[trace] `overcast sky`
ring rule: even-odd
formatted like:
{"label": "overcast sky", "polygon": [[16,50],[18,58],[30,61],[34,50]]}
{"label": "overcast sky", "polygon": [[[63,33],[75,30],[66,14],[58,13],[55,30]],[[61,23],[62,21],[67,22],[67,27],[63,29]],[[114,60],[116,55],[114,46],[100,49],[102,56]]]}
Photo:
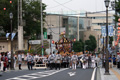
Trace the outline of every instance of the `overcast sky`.
{"label": "overcast sky", "polygon": [[47,11],[81,11],[82,10],[90,12],[101,11],[105,10],[105,7],[104,0],[42,0],[44,4],[45,3],[47,6],[46,12]]}

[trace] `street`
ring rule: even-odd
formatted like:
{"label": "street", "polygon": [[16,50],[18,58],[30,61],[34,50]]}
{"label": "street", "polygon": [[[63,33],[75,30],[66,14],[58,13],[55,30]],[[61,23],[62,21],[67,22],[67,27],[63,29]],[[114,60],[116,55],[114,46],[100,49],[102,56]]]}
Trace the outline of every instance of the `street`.
{"label": "street", "polygon": [[73,70],[68,68],[63,68],[60,70],[47,70],[49,69],[45,70],[29,70],[31,71],[27,70],[16,71],[4,72],[3,74],[0,78],[0,80],[92,80],[91,77],[92,79],[92,75],[94,71],[94,69],[85,69],[77,68],[77,70]]}

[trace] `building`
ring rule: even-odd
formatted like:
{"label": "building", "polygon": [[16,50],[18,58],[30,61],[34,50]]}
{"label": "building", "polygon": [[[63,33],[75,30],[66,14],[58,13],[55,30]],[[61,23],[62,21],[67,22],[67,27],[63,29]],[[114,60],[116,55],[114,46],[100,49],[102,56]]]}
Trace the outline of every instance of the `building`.
{"label": "building", "polygon": [[[5,37],[0,37],[0,52],[4,52],[11,51],[11,43],[10,39],[8,39]],[[16,53],[14,52],[18,51],[18,41],[16,36],[13,41],[13,52]],[[24,41],[23,50],[28,50],[28,41],[29,37],[24,37]]]}
{"label": "building", "polygon": [[66,36],[66,37],[70,39],[74,39],[74,38],[78,40],[83,38],[82,34],[81,36],[81,31],[85,31],[86,30],[92,26],[92,22],[91,18],[84,17],[74,16],[59,15],[57,14],[50,14],[46,16],[46,21],[44,25],[44,27],[48,29],[51,28],[56,28],[57,32],[57,34],[60,34],[63,28],[65,28]]}

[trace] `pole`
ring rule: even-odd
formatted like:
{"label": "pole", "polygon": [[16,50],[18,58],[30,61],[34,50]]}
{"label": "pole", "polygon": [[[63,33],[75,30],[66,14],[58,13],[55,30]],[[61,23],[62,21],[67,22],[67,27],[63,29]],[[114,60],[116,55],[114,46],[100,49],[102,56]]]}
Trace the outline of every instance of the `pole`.
{"label": "pole", "polygon": [[11,21],[11,39],[10,37],[11,41],[11,70],[13,70],[14,69],[13,64],[14,64],[13,57],[13,46],[12,33],[12,18]]}
{"label": "pole", "polygon": [[51,36],[52,36],[52,32],[50,31],[50,53],[52,53],[52,46],[51,45],[52,41],[52,37]]}
{"label": "pole", "polygon": [[[115,19],[115,41],[117,41],[117,27],[116,23],[117,23]],[[115,52],[114,52],[116,56],[117,54],[117,52],[118,46],[115,47]],[[115,1],[115,14],[117,17],[116,5],[116,0]]]}
{"label": "pole", "polygon": [[23,50],[23,41],[24,43],[23,36],[23,30],[22,17],[22,0],[18,0],[18,50]]}
{"label": "pole", "polygon": [[59,16],[59,41],[60,39],[60,14]]}
{"label": "pole", "polygon": [[102,60],[102,67],[104,68],[105,67],[104,64],[104,36],[103,38],[103,49]]}
{"label": "pole", "polygon": [[42,15],[43,17],[42,12],[42,0],[40,0],[40,4],[41,8],[40,13],[41,11],[41,41],[42,47],[41,45],[42,49],[42,57],[44,55],[43,50],[43,19]]}
{"label": "pole", "polygon": [[98,36],[98,53],[99,51],[99,34]]}
{"label": "pole", "polygon": [[79,15],[78,17],[78,21],[77,25],[78,23],[77,27],[78,25],[77,30],[77,38],[79,42]]}
{"label": "pole", "polygon": [[105,75],[110,75],[109,70],[109,60],[108,57],[109,59],[108,46],[109,41],[108,30],[108,7],[106,7],[106,53],[105,66]]}

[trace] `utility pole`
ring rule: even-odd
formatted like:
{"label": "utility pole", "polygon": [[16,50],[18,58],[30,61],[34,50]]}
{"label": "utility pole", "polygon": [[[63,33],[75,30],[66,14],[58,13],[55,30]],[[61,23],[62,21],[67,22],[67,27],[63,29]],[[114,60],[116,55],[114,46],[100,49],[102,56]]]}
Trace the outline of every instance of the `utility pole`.
{"label": "utility pole", "polygon": [[24,43],[23,38],[23,26],[22,21],[23,23],[22,18],[22,0],[18,0],[18,50],[23,50],[23,41]]}
{"label": "utility pole", "polygon": [[50,53],[52,53],[52,46],[51,45],[52,41],[52,37],[51,26],[50,28]]}
{"label": "utility pole", "polygon": [[59,41],[60,39],[60,14],[59,16]]}
{"label": "utility pole", "polygon": [[79,17],[78,15],[78,19],[77,28],[77,39],[79,42]]}
{"label": "utility pole", "polygon": [[44,52],[43,47],[44,47],[43,44],[43,19],[42,6],[42,0],[40,0],[40,8],[41,6],[40,10],[41,20],[40,19],[41,23],[41,41],[42,47],[41,45],[42,49],[42,57],[44,54],[43,50]]}

